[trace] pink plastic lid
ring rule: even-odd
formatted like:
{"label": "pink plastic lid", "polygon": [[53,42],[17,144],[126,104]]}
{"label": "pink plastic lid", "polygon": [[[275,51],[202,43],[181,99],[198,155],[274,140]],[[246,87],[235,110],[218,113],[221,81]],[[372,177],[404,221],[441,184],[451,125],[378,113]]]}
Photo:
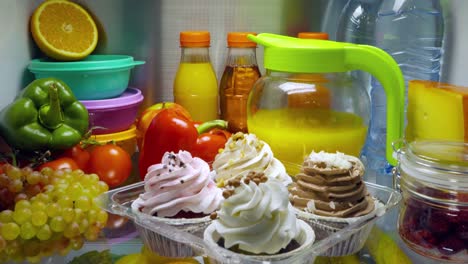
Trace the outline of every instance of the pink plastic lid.
{"label": "pink plastic lid", "polygon": [[131,105],[138,104],[142,102],[144,98],[140,90],[136,88],[129,87],[119,96],[114,98],[97,100],[79,100],[88,110],[103,109],[115,108],[131,106]]}

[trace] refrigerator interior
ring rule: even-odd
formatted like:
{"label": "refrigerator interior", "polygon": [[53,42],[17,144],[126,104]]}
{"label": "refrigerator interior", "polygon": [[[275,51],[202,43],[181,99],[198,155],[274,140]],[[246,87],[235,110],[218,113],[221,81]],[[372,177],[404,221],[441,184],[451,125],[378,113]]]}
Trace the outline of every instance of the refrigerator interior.
{"label": "refrigerator interior", "polygon": [[[210,56],[218,77],[222,74],[223,66],[227,51],[226,42],[226,34],[230,31],[241,31],[268,32],[294,36],[301,31],[327,31],[334,40],[338,18],[347,0],[287,0],[259,0],[255,1],[241,0],[141,0],[137,1],[125,0],[80,0],[75,1],[86,7],[95,17],[99,26],[99,42],[94,54],[121,54],[134,56],[138,60],[146,60],[146,65],[132,69],[132,77],[130,85],[141,89],[145,96],[145,102],[142,107],[161,101],[172,101],[172,84],[180,57],[179,32],[185,30],[208,30],[211,34]],[[43,1],[35,0],[2,0],[0,4],[0,32],[0,78],[3,83],[1,87],[0,108],[13,100],[17,92],[33,80],[33,75],[26,69],[30,59],[44,57],[32,40],[29,29],[29,19],[34,9]],[[468,53],[463,44],[468,41],[468,31],[462,29],[468,22],[468,18],[463,14],[468,8],[468,2],[460,0],[446,0],[446,31],[442,81],[460,85],[468,85],[468,77],[464,72],[464,66]],[[257,48],[257,56],[261,69],[263,57],[262,48]]]}
{"label": "refrigerator interior", "polygon": [[[94,54],[118,54],[131,55],[137,60],[143,60],[147,63],[132,70],[131,86],[141,89],[145,97],[144,107],[157,102],[172,101],[172,85],[180,57],[179,32],[186,30],[208,30],[211,34],[210,57],[218,77],[221,76],[227,51],[226,36],[229,31],[252,31],[260,33],[265,32],[294,36],[300,31],[327,31],[334,40],[339,15],[347,0],[213,0],[81,0],[75,1],[86,7],[94,16],[99,26],[99,42]],[[30,59],[44,57],[32,40],[29,28],[29,19],[34,9],[43,1],[35,0],[1,0],[0,5],[0,79],[0,109],[10,103],[18,92],[33,80],[33,76],[27,69]],[[468,30],[464,29],[468,22],[468,0],[446,0],[445,18],[446,22],[445,50],[441,81],[459,85],[468,86],[468,74],[466,74],[468,51],[465,47],[468,42]],[[262,48],[257,48],[257,58],[263,72],[262,62],[263,58]]]}

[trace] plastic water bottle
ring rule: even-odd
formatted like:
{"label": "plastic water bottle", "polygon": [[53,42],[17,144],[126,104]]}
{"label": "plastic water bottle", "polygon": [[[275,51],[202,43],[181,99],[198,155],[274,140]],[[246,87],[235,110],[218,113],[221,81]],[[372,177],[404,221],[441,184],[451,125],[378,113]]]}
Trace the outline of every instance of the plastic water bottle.
{"label": "plastic water bottle", "polygon": [[[440,76],[443,38],[444,34],[444,22],[440,0],[350,0],[342,11],[337,32],[337,40],[342,41],[376,46],[386,51],[397,61],[404,75],[406,86],[408,81],[413,79],[438,81]],[[371,120],[366,144],[362,152],[362,158],[366,165],[368,173],[367,179],[375,179],[378,183],[391,186],[392,177],[382,177],[377,175],[391,176],[391,167],[387,162],[385,155],[386,129],[386,98],[384,90],[377,80],[367,74],[359,73],[355,76],[369,87],[371,99]]]}

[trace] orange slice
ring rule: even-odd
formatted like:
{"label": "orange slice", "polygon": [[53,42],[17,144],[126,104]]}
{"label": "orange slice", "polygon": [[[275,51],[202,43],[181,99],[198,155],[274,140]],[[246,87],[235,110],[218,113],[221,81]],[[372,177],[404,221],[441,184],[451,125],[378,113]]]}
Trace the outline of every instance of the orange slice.
{"label": "orange slice", "polygon": [[34,12],[30,21],[31,32],[34,40],[41,50],[48,56],[57,60],[69,61],[82,59],[87,56],[95,49],[98,39],[98,31],[95,22],[87,11],[80,6],[72,2],[65,0],[49,0],[42,3]]}

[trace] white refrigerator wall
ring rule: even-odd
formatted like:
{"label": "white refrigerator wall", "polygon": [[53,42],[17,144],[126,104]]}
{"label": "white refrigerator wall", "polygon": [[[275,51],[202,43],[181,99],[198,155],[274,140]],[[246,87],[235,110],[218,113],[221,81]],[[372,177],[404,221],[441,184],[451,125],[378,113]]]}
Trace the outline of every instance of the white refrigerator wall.
{"label": "white refrigerator wall", "polygon": [[[180,59],[179,32],[186,30],[207,30],[211,32],[211,58],[219,79],[222,72],[227,50],[226,45],[226,34],[230,31],[247,31],[276,33],[294,36],[301,31],[317,31],[325,29],[333,40],[339,15],[347,0],[214,0],[77,0],[94,15],[100,29],[100,37],[98,45],[94,53],[107,54],[122,54],[134,56],[138,60],[146,61],[145,65],[136,67],[132,72],[131,86],[141,89],[145,96],[145,106],[157,102],[172,100],[172,83]],[[33,80],[32,74],[26,69],[30,60],[43,56],[31,39],[28,25],[30,16],[34,9],[43,1],[37,0],[0,0],[0,7],[0,98],[0,109],[12,101],[19,90]],[[465,27],[468,23],[468,0],[446,0],[449,4],[446,13],[446,46],[443,69],[442,81],[461,85],[468,86],[468,75],[466,71],[468,56],[468,51],[465,47],[468,42],[468,31]],[[263,58],[262,48],[258,48],[257,58],[261,67]]]}
{"label": "white refrigerator wall", "polygon": [[0,1],[0,79],[0,107],[2,108],[7,104],[12,101],[16,94],[24,84],[29,82],[32,78],[26,68],[33,55],[34,48],[32,43],[28,27],[29,17],[33,9],[33,1],[29,1],[21,0],[17,1],[13,0],[7,0],[5,1]]}

